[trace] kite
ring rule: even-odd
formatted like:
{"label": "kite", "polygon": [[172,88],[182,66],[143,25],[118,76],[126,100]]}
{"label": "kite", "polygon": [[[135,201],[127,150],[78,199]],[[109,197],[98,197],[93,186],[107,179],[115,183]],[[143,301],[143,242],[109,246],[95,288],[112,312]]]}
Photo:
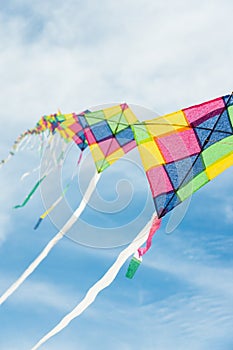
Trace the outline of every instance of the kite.
{"label": "kite", "polygon": [[[85,111],[77,115],[75,113],[63,115],[60,113],[42,117],[37,124],[35,128],[29,130],[20,135],[13,146],[14,152],[10,151],[11,157],[19,148],[20,143],[28,135],[40,134],[49,131],[48,142],[49,147],[54,148],[50,138],[57,132],[65,142],[69,142],[74,141],[82,152],[89,146],[95,162],[97,170],[86,191],[80,204],[70,218],[60,230],[46,246],[38,256],[23,273],[5,292],[0,298],[0,305],[8,299],[32,273],[47,256],[54,246],[63,238],[66,233],[78,219],[85,208],[100,178],[100,173],[119,158],[133,149],[136,145],[131,128],[132,124],[138,122],[137,118],[127,104],[122,104],[117,106],[111,107],[100,111],[94,112]],[[39,186],[39,185],[53,169],[57,164],[57,159],[55,159],[55,163],[43,176],[36,184],[24,201],[22,205],[15,206],[15,208],[19,208],[25,205]],[[59,203],[63,197],[66,188],[59,198],[41,215],[34,228],[37,229],[41,222]],[[3,165],[7,161],[2,161]]]}
{"label": "kite", "polygon": [[[6,300],[35,269],[47,255],[55,244],[60,240],[82,213],[95,188],[101,173],[131,150],[137,149],[150,187],[155,208],[155,212],[145,227],[127,248],[122,251],[113,265],[100,280],[90,288],[83,300],[34,346],[33,350],[37,349],[44,343],[68,325],[72,320],[83,312],[95,299],[99,292],[105,288],[113,281],[121,267],[129,257],[133,255],[126,273],[127,278],[132,278],[141,262],[144,254],[150,249],[155,232],[159,229],[163,217],[199,189],[224,171],[233,164],[233,94],[218,98],[162,116],[140,122],[131,109],[126,103],[97,111],[92,112],[88,110],[78,114],[65,114],[59,113],[41,118],[34,129],[28,130],[17,139],[8,157],[1,164],[5,164],[17,151],[24,138],[34,134],[38,135],[48,132],[49,141],[56,132],[66,142],[74,142],[79,148],[81,153],[88,148],[93,158],[97,172],[91,181],[80,205],[58,234],[51,240],[42,252],[20,277],[0,298],[0,305]],[[35,227],[36,229],[43,219],[62,199],[68,186],[50,208],[41,216]],[[34,188],[29,194],[21,206],[26,204],[40,184],[47,177],[44,173]],[[60,159],[54,162],[55,165],[59,164]]]}

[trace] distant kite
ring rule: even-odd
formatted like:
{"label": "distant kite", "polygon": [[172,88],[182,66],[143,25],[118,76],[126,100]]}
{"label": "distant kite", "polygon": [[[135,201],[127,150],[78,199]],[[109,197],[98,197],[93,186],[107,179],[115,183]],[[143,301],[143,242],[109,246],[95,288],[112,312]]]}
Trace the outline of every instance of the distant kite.
{"label": "distant kite", "polygon": [[[22,141],[31,135],[44,135],[46,131],[47,138],[51,144],[54,134],[58,133],[65,142],[74,142],[80,148],[80,162],[82,153],[86,148],[90,149],[97,171],[94,177],[91,181],[80,205],[63,227],[19,278],[0,298],[0,305],[15,291],[49,253],[54,246],[66,233],[77,220],[83,211],[95,188],[101,173],[119,159],[132,150],[137,148],[149,183],[155,207],[155,212],[149,222],[128,247],[122,251],[113,265],[101,279],[91,287],[82,301],[52,330],[41,339],[33,348],[34,350],[68,325],[70,321],[82,313],[95,299],[99,292],[108,286],[115,278],[118,272],[127,259],[134,254],[127,271],[126,276],[132,278],[142,260],[143,256],[151,246],[153,235],[160,226],[162,217],[188,198],[196,191],[233,164],[233,95],[231,94],[163,116],[140,122],[127,104],[123,104],[93,112],[85,111],[79,114],[64,114],[60,113],[42,117],[34,128],[27,131],[17,138],[7,158],[1,162],[1,166],[8,161],[22,145]],[[43,174],[22,204],[15,206],[16,208],[24,206],[52,169],[47,168],[47,173]],[[41,215],[34,229],[36,229],[44,218],[49,214],[62,199],[68,187],[45,213]],[[59,164],[62,159],[62,154],[54,163]],[[145,243],[145,247],[140,247]]]}

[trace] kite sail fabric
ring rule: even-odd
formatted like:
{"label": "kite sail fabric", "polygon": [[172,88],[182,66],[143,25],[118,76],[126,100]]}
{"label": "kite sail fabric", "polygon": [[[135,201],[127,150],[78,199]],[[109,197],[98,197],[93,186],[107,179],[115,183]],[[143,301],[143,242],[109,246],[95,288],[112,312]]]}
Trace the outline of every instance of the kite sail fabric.
{"label": "kite sail fabric", "polygon": [[[62,114],[60,113],[42,117],[39,121],[34,129],[29,130],[20,136],[21,141],[27,134],[40,134],[48,131],[50,136],[58,132],[62,138],[67,142],[74,141],[78,146],[82,152],[88,145],[87,139],[91,142],[90,136],[92,132],[96,137],[96,142],[100,143],[100,149],[104,149],[104,137],[100,138],[99,124],[93,126],[91,131],[88,123],[84,124],[84,117],[91,124],[92,117],[96,116],[96,112],[85,111],[77,115],[75,113],[69,114]],[[52,249],[77,220],[83,211],[96,186],[100,176],[96,173],[89,185],[81,203],[74,213],[64,226],[47,245],[34,261],[33,261],[21,276],[8,289],[0,298],[0,305],[7,300],[9,296],[19,288],[20,286],[32,273],[47,256]],[[136,142],[126,139],[128,134],[127,129],[130,123],[138,121],[127,105],[121,105],[112,107],[99,111],[99,117],[101,113],[103,119],[108,119],[108,124],[112,126],[112,134],[108,134],[109,141],[114,143],[117,137],[119,140],[118,147],[120,150],[120,141],[124,149],[122,155],[126,153],[136,146]],[[67,186],[58,199],[41,215],[34,228],[36,230],[43,220],[62,200],[67,189]],[[110,157],[112,157],[112,162],[120,158],[120,154],[115,154],[115,148],[110,145],[105,154],[108,158],[110,166]],[[26,198],[22,205],[16,207],[21,207],[26,204],[40,184],[44,179],[44,176],[35,186]],[[99,172],[104,170],[106,167],[98,168]],[[124,126],[120,128],[119,126],[120,120]],[[127,130],[123,136],[119,132]],[[95,165],[98,166],[99,157]],[[132,131],[129,138],[133,137]],[[113,128],[114,122],[117,128]]]}
{"label": "kite sail fabric", "polygon": [[131,125],[138,122],[137,118],[126,103],[94,112],[85,113],[84,115],[79,115],[79,121],[84,130],[86,141],[87,141],[95,163],[98,172],[101,172],[127,153],[137,146],[134,139],[134,135],[132,131]]}
{"label": "kite sail fabric", "polygon": [[[78,164],[80,163],[82,156],[82,152],[89,146],[94,159],[97,171],[101,172],[135,147],[136,143],[130,125],[138,121],[134,114],[127,104],[122,104],[116,106],[103,109],[96,112],[91,112],[87,110],[78,114],[73,113],[67,114],[62,114],[59,110],[57,114],[46,115],[40,118],[35,127],[26,131],[17,138],[7,158],[0,163],[1,166],[8,161],[15,153],[24,139],[28,136],[44,134],[47,131],[50,138],[57,132],[65,142],[74,142],[79,148],[81,152],[79,157]],[[39,179],[33,188],[26,197],[22,204],[13,206],[16,209],[25,206],[48,174],[46,173]],[[59,204],[63,197],[62,194],[57,201],[40,217],[34,228],[37,228],[45,217]]]}
{"label": "kite sail fabric", "polygon": [[233,99],[232,94],[222,97],[157,118],[138,124],[132,126],[137,145],[151,190],[156,210],[159,218],[163,217],[167,213],[190,196],[200,188],[233,164]]}
{"label": "kite sail fabric", "polygon": [[70,114],[58,115],[59,119],[59,122],[56,127],[56,131],[60,134],[62,138],[68,142],[73,141],[74,141],[81,151],[85,150],[85,149],[88,145],[86,140],[85,138],[84,131],[82,126],[79,122],[79,116],[81,116],[89,112],[88,110],[84,112],[83,112],[78,115],[74,113]]}

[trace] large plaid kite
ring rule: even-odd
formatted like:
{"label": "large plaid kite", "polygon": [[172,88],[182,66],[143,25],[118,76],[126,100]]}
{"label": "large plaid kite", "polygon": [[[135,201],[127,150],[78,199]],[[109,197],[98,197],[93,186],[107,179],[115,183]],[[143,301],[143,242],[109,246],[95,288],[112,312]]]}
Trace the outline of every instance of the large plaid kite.
{"label": "large plaid kite", "polygon": [[63,114],[59,113],[42,117],[34,129],[26,130],[16,141],[14,147],[27,135],[41,133],[47,130],[53,134],[57,131],[66,142],[75,142],[82,152],[89,146],[92,155],[98,172],[101,172],[137,146],[149,183],[158,217],[162,217],[204,185],[233,164],[233,98],[231,94],[204,103],[180,110],[176,112],[149,120],[139,122],[130,107],[126,103],[93,112],[87,111],[77,114]]}
{"label": "large plaid kite", "polygon": [[[137,256],[132,259],[126,276],[131,279],[140,263],[140,258],[150,247],[154,233],[159,228],[162,217],[204,185],[233,164],[233,98],[231,94],[157,118],[141,122],[137,118],[127,104],[123,104],[93,112],[88,111],[78,114],[63,114],[59,113],[42,117],[34,129],[31,129],[20,135],[14,144],[7,159],[1,162],[0,165],[6,162],[14,153],[23,139],[29,135],[38,134],[48,131],[50,136],[57,132],[67,142],[74,142],[82,152],[89,147],[99,174],[120,158],[137,146],[151,190],[157,214],[150,226],[145,247],[137,247]],[[29,276],[63,235],[65,231],[55,236],[40,255],[29,267],[25,272],[0,299],[1,303]],[[86,206],[82,203],[64,226],[68,230],[77,219]],[[46,176],[37,182],[37,183],[20,207],[24,206]],[[62,194],[55,203],[40,218],[37,225],[59,202],[63,198]],[[87,190],[89,198],[95,187],[96,182],[92,181]],[[136,247],[137,239],[130,244],[130,251]],[[117,259],[118,269],[125,262]],[[110,274],[114,273],[110,270]]]}
{"label": "large plaid kite", "polygon": [[163,216],[177,205],[186,199],[194,192],[218,175],[223,171],[233,164],[233,100],[232,95],[223,97],[181,110],[174,113],[139,124],[133,126],[135,139],[141,156],[142,161],[150,186],[156,209],[159,217]]}

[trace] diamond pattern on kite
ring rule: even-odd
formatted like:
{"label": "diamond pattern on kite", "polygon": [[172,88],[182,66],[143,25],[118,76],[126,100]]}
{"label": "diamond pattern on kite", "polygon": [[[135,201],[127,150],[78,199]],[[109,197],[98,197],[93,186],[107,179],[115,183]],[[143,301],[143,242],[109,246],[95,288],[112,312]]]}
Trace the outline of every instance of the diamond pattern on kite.
{"label": "diamond pattern on kite", "polygon": [[176,161],[200,152],[201,149],[199,143],[193,130],[191,128],[180,132],[175,132],[167,136],[157,138],[156,141],[160,149],[164,159],[167,164],[173,161]]}
{"label": "diamond pattern on kite", "polygon": [[170,192],[174,190],[174,188],[163,166],[159,166],[152,168],[146,172],[147,177],[151,188],[153,198],[160,195],[160,194]]}
{"label": "diamond pattern on kite", "polygon": [[162,194],[154,198],[154,201],[158,217],[162,217],[163,216],[170,211],[179,204],[182,202],[175,192],[171,192],[169,193]]}
{"label": "diamond pattern on kite", "polygon": [[[192,178],[196,176],[203,171],[204,171],[205,167],[203,162],[202,157],[197,157],[197,155],[194,155],[172,163],[166,164],[164,166],[172,184],[174,189],[176,190],[181,186],[183,186],[193,179]],[[196,162],[194,162],[196,158],[197,158]]]}
{"label": "diamond pattern on kite", "polygon": [[116,133],[116,138],[120,146],[122,147],[134,140],[134,135],[131,128],[129,127],[128,127],[123,130],[119,131],[121,132]]}
{"label": "diamond pattern on kite", "polygon": [[[159,217],[163,216],[181,202],[188,198],[193,193],[209,181],[233,164],[233,138],[232,123],[233,115],[232,96],[221,97],[174,113],[166,116],[166,121],[177,116],[181,118],[183,112],[188,122],[187,126],[180,124],[180,129],[171,129],[171,125],[163,124],[161,131],[164,136],[160,136],[156,127],[156,120],[161,120],[161,117],[150,121],[146,121],[142,124],[149,125],[146,131],[148,131],[147,140],[142,136],[142,132],[137,133],[141,126],[134,127],[134,135],[137,142],[142,162],[148,178],[157,212]],[[159,156],[152,145],[157,144],[161,157],[165,160],[163,165],[158,166],[158,160]],[[179,127],[178,122],[175,126]],[[166,132],[166,127],[169,132]]]}
{"label": "diamond pattern on kite", "polygon": [[228,113],[226,110],[221,110],[221,113],[218,114],[198,125],[195,129],[196,134],[200,143],[202,147],[206,148],[210,146],[214,143],[219,141],[224,138],[232,134],[233,134],[232,126],[229,118]]}
{"label": "diamond pattern on kite", "polygon": [[92,112],[86,111],[77,115],[73,113],[64,115],[60,113],[42,117],[34,129],[29,130],[20,136],[16,143],[16,146],[24,136],[30,134],[38,134],[48,129],[50,133],[59,132],[63,139],[68,142],[73,140],[82,151],[89,146],[98,172],[102,171],[137,146],[148,179],[156,207],[160,216],[164,215],[202,186],[233,164],[232,154],[233,150],[233,95],[227,95],[219,98],[150,120],[139,122],[127,104],[123,104]]}

